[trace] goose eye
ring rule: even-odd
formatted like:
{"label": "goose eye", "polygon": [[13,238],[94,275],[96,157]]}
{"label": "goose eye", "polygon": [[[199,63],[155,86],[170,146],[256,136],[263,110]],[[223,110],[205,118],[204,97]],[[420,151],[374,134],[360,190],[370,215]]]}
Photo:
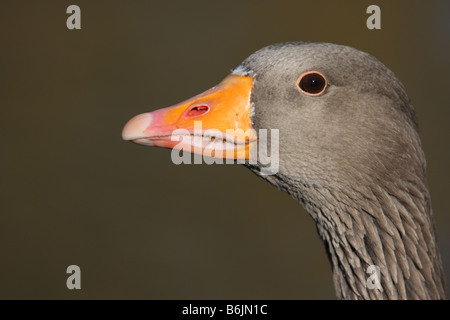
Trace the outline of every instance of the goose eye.
{"label": "goose eye", "polygon": [[327,81],[325,77],[321,73],[317,71],[309,71],[300,75],[297,81],[298,87],[300,88],[301,92],[309,96],[317,96],[321,94],[325,91],[327,85]]}

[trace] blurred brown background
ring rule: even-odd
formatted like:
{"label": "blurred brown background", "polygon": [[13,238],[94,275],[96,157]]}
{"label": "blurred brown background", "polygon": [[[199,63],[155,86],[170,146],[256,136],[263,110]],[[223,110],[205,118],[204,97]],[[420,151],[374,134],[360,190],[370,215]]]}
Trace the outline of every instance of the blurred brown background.
{"label": "blurred brown background", "polygon": [[[173,104],[206,90],[220,81],[247,56],[263,46],[277,42],[296,40],[323,41],[349,45],[371,53],[393,70],[406,87],[416,109],[427,159],[429,179],[441,251],[448,277],[450,273],[450,201],[449,147],[450,1],[74,1],[30,1],[2,2],[0,9],[1,72],[0,119],[0,298],[179,299],[334,299],[330,265],[312,220],[296,202],[238,165],[173,165],[168,150],[140,147],[120,140],[122,127],[131,116]],[[72,264],[81,266],[82,291],[66,289],[66,267]],[[80,5],[82,30],[69,31],[66,27],[66,8],[71,4]],[[366,8],[371,4],[380,5],[382,30],[366,29]]]}

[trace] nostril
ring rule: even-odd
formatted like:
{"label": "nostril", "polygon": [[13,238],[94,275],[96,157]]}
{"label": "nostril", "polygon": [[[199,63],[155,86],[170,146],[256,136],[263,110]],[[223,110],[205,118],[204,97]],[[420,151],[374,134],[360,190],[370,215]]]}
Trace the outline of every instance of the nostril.
{"label": "nostril", "polygon": [[208,112],[210,108],[206,105],[200,105],[192,107],[191,107],[189,111],[185,114],[190,117],[194,117],[202,115]]}

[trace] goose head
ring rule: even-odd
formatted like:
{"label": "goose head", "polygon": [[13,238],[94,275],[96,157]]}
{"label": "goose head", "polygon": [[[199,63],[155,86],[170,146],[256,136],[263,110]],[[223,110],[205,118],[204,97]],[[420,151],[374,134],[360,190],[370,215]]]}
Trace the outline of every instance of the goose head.
{"label": "goose head", "polygon": [[[252,54],[237,67],[217,86],[197,96],[171,107],[139,115],[131,119],[123,129],[122,138],[142,145],[174,148],[218,158],[237,160],[281,190],[289,194],[302,204],[315,221],[320,236],[323,240],[332,265],[337,297],[344,299],[428,299],[445,297],[442,267],[433,227],[431,203],[426,183],[426,162],[421,146],[415,113],[403,86],[393,73],[373,56],[350,47],[326,43],[291,42],[268,46]],[[377,270],[375,282],[368,282],[369,270]]]}

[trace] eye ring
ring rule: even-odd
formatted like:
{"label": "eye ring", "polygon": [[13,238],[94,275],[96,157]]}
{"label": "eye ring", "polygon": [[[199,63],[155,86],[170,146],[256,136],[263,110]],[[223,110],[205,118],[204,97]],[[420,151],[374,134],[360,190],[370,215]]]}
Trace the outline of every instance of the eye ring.
{"label": "eye ring", "polygon": [[313,70],[312,71],[308,71],[301,74],[298,78],[296,82],[299,89],[303,94],[310,96],[319,96],[324,92],[327,87],[327,80],[325,76],[321,73],[317,71]]}

